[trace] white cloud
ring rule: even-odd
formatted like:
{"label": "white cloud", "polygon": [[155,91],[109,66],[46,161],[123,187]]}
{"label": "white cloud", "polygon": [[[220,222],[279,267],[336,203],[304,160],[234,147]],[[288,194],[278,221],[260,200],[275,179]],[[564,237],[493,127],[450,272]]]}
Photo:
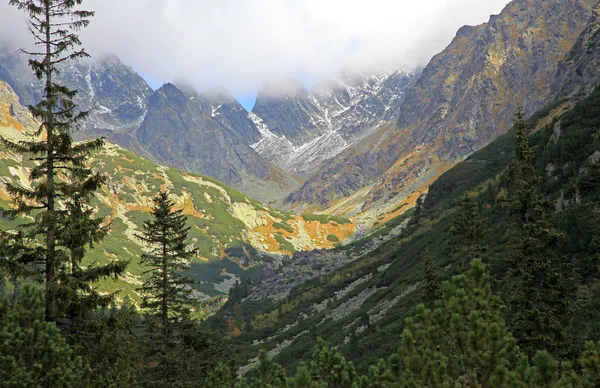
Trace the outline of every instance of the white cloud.
{"label": "white cloud", "polygon": [[[253,89],[270,77],[302,73],[312,79],[333,73],[344,65],[363,66],[378,66],[384,63],[414,65],[423,64],[448,44],[458,28],[465,24],[479,24],[488,20],[490,14],[499,13],[509,0],[229,0],[86,0],[83,8],[97,11],[91,25],[81,34],[84,45],[92,55],[112,52],[120,56],[123,61],[154,82],[164,82],[184,76],[200,89],[223,84],[235,93]],[[0,36],[21,44],[28,40],[24,23],[25,15],[4,2],[0,6]]]}

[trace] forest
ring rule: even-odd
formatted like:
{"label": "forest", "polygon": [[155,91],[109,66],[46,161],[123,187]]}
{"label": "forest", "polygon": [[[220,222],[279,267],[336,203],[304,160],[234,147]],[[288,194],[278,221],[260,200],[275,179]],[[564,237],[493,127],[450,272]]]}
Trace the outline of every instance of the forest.
{"label": "forest", "polygon": [[[357,263],[298,287],[278,304],[245,301],[251,285],[244,281],[233,287],[223,308],[205,320],[193,295],[193,282],[184,272],[195,251],[189,247],[187,218],[165,191],[156,192],[151,216],[137,237],[149,247],[140,258],[146,274],[138,290],[142,303],[97,290],[97,282],[114,280],[125,273],[129,263],[117,258],[102,264],[89,260],[88,254],[106,235],[112,226],[97,215],[91,201],[107,177],[88,165],[89,157],[104,146],[103,138],[75,143],[72,135],[86,115],[72,101],[78,92],[55,82],[59,63],[87,58],[77,32],[88,25],[95,12],[79,10],[82,0],[10,0],[10,4],[27,13],[29,29],[39,51],[26,52],[32,71],[44,83],[43,100],[29,110],[41,125],[29,141],[16,142],[1,137],[2,148],[20,153],[35,163],[28,176],[31,188],[4,178],[12,205],[1,212],[17,226],[0,232],[0,387],[297,387],[600,387],[600,260],[600,157],[594,157],[600,148],[600,88],[570,108],[560,100],[527,119],[517,110],[512,129],[441,176],[415,206],[378,232],[395,223],[407,222],[404,232]],[[373,284],[399,295],[415,283],[415,288],[387,318],[372,324],[366,307],[351,314],[367,335],[344,338],[345,334],[323,315],[312,316],[298,323],[288,334],[308,337],[301,346],[295,344],[275,357],[249,344],[269,338],[281,324],[290,324],[323,296],[336,291],[358,276],[370,274]],[[257,357],[244,376],[239,372],[249,358]],[[358,247],[376,236],[378,231],[351,244]],[[346,219],[322,215],[327,218],[343,224]]]}

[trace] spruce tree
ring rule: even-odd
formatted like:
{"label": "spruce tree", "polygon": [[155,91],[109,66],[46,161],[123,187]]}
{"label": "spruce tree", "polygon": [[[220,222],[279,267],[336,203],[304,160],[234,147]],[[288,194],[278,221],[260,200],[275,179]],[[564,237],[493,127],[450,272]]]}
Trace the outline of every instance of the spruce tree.
{"label": "spruce tree", "polygon": [[44,322],[44,305],[41,291],[30,285],[24,285],[9,298],[5,293],[0,294],[0,387],[88,387],[90,383],[90,368],[81,357],[74,355],[73,351],[54,322]]}
{"label": "spruce tree", "polygon": [[137,236],[149,246],[148,252],[142,255],[142,263],[151,269],[144,272],[148,276],[141,289],[143,296],[142,307],[146,309],[159,321],[163,334],[168,335],[171,331],[172,325],[188,315],[190,311],[191,294],[193,281],[180,273],[188,267],[188,261],[195,255],[196,249],[188,249],[186,245],[187,235],[190,227],[186,227],[186,219],[181,210],[174,210],[174,204],[169,198],[167,192],[162,192],[154,198],[155,207],[152,212],[153,220],[145,222],[143,226],[143,233]]}
{"label": "spruce tree", "polygon": [[541,179],[537,176],[534,164],[534,149],[530,147],[522,112],[518,110],[515,121],[517,158],[512,168],[512,185],[509,196],[509,205],[518,216],[516,232],[512,237],[508,257],[509,268],[505,280],[508,302],[510,306],[509,322],[514,335],[519,339],[519,345],[528,355],[533,356],[537,350],[547,350],[556,355],[565,355],[572,348],[569,333],[572,315],[572,300],[574,296],[575,286],[568,261],[558,255],[557,248],[562,237],[554,228],[549,219],[553,209],[549,201],[544,198],[539,189]]}
{"label": "spruce tree", "polygon": [[444,282],[442,298],[436,304],[435,309],[428,309],[423,305],[417,306],[417,315],[413,318],[407,319],[398,354],[390,359],[390,376],[403,386],[510,386],[509,382],[516,377],[514,371],[520,358],[519,350],[513,337],[505,325],[499,298],[491,294],[490,279],[485,266],[480,260],[474,260],[467,274],[454,277],[452,282]]}
{"label": "spruce tree", "polygon": [[73,100],[78,92],[56,82],[60,64],[88,57],[84,49],[79,49],[81,42],[76,32],[88,25],[93,12],[75,9],[83,0],[12,0],[8,3],[26,12],[29,16],[28,25],[38,50],[23,52],[30,56],[29,63],[37,78],[43,81],[44,87],[43,99],[35,106],[29,106],[30,111],[41,124],[30,140],[16,143],[2,138],[2,144],[16,152],[28,155],[36,165],[29,173],[31,188],[7,181],[7,188],[14,201],[14,209],[4,212],[14,216],[29,215],[33,217],[32,222],[22,224],[14,246],[20,248],[20,252],[15,253],[19,269],[28,268],[31,275],[37,276],[45,285],[45,315],[47,322],[63,316],[73,317],[84,313],[81,309],[108,303],[111,298],[101,297],[90,284],[104,277],[117,275],[125,271],[127,263],[116,261],[103,266],[89,265],[84,269],[81,265],[85,250],[103,237],[107,232],[101,219],[93,219],[89,203],[92,196],[101,186],[104,180],[98,172],[93,172],[87,165],[91,152],[104,146],[101,139],[78,143],[74,143],[71,133],[86,116],[87,112],[79,112]]}
{"label": "spruce tree", "polygon": [[440,298],[441,294],[440,284],[438,280],[437,273],[437,269],[431,260],[431,258],[428,254],[424,259],[423,264],[424,278],[424,282],[423,297],[426,308],[433,308],[436,301]]}
{"label": "spruce tree", "polygon": [[246,379],[242,379],[242,384],[238,384],[238,386],[248,386],[251,388],[261,388],[265,387],[270,388],[285,388],[287,385],[287,378],[284,367],[272,361],[265,349],[261,349],[257,357],[258,361],[250,371],[248,374],[250,383],[246,385]]}
{"label": "spruce tree", "polygon": [[323,339],[319,338],[313,356],[311,364],[311,372],[314,381],[318,382],[319,386],[336,387],[352,387],[358,384],[361,378],[356,371],[352,362],[348,362],[336,349],[328,345]]}
{"label": "spruce tree", "polygon": [[453,236],[453,243],[458,251],[462,253],[467,258],[466,263],[480,256],[482,252],[480,243],[483,238],[485,233],[483,221],[480,216],[477,202],[466,192],[459,200],[460,204],[458,213],[453,220],[452,226],[449,233]]}

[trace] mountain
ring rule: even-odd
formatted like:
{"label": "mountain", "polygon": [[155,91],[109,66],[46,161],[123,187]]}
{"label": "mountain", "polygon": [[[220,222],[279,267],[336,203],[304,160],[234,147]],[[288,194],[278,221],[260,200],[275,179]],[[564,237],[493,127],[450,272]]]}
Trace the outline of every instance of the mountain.
{"label": "mountain", "polygon": [[[418,80],[409,87],[399,110],[399,118],[395,123],[384,125],[376,132],[331,160],[285,200],[291,206],[311,203],[339,214],[354,215],[382,206],[393,207],[418,191],[425,192],[429,184],[458,161],[507,131],[517,107],[522,106],[529,115],[556,98],[551,86],[556,76],[560,61],[568,54],[590,17],[595,0],[578,0],[568,1],[514,0],[498,15],[492,16],[488,23],[474,27],[466,26],[460,29],[448,47],[433,58],[423,70]],[[371,223],[377,212],[367,217]]]}
{"label": "mountain", "polygon": [[226,128],[237,133],[245,145],[254,143],[260,139],[260,132],[256,127],[245,108],[224,88],[216,88],[208,90],[204,92],[199,92],[190,84],[184,80],[180,80],[172,83],[191,100],[194,105],[198,106],[203,113],[206,114]]}
{"label": "mountain", "polygon": [[579,100],[590,94],[600,81],[600,53],[597,51],[600,46],[600,2],[594,6],[592,15],[586,27],[579,37],[564,61],[559,64],[557,74],[552,85],[552,91],[556,96],[573,100]]}
{"label": "mountain", "polygon": [[[400,69],[374,75],[349,72],[322,81],[309,91],[296,79],[275,80],[260,89],[252,112],[248,112],[223,88],[200,92],[184,81],[178,81],[153,92],[140,76],[113,55],[73,64],[62,70],[60,81],[79,91],[76,101],[82,109],[91,111],[89,117],[75,137],[81,139],[102,136],[148,159],[214,177],[265,202],[273,202],[284,198],[333,157],[375,132],[383,125],[396,119],[407,88],[416,78],[414,73]],[[41,86],[27,66],[23,56],[6,45],[0,48],[0,74],[15,90],[24,104],[34,103],[40,99]],[[181,108],[183,118],[173,116]],[[168,140],[160,144],[159,135]],[[183,138],[187,143],[177,143]]]}
{"label": "mountain", "polygon": [[138,143],[158,162],[190,171],[207,174],[254,195],[264,201],[277,199],[280,195],[299,185],[293,176],[275,166],[271,165],[258,155],[252,148],[245,144],[247,139],[252,137],[252,125],[247,132],[242,124],[235,129],[230,126],[231,123],[252,124],[244,121],[248,114],[234,99],[223,95],[207,94],[187,95],[172,84],[165,84],[148,98],[148,113],[134,135]]}
{"label": "mountain", "polygon": [[272,83],[260,89],[251,116],[263,138],[251,146],[267,160],[287,170],[308,178],[329,159],[335,156],[372,133],[385,122],[396,119],[407,88],[414,80],[415,74],[401,69],[397,69],[386,73],[373,75],[347,72],[339,76],[321,81],[309,92],[299,80],[291,79]]}
{"label": "mountain", "polygon": [[[114,144],[108,144],[92,158],[92,167],[97,168],[107,176],[107,183],[97,194],[94,202],[98,215],[107,217],[111,224],[111,229],[107,237],[89,252],[89,260],[103,262],[114,259],[131,260],[127,275],[116,283],[108,282],[102,284],[101,289],[107,291],[119,288],[135,298],[142,270],[139,260],[144,244],[134,236],[141,231],[142,223],[149,219],[153,196],[160,190],[168,190],[172,198],[188,217],[190,241],[198,250],[198,255],[190,264],[189,275],[199,281],[196,287],[199,297],[222,295],[240,278],[257,278],[265,264],[279,262],[297,251],[330,248],[354,235],[355,225],[347,220],[338,217],[296,215],[272,209],[220,182],[208,177],[152,163]],[[0,81],[0,135],[16,141],[24,139],[36,130],[39,125],[19,102],[19,98],[6,82]],[[28,187],[28,172],[33,164],[29,158],[3,148],[0,152],[0,174],[7,179],[16,180]],[[185,105],[189,99],[172,86],[166,86],[156,99],[171,98]],[[4,185],[0,184],[0,205],[6,209],[12,203]],[[12,228],[19,223],[0,217],[0,229]],[[170,109],[173,102],[169,102],[164,109]],[[155,103],[151,97],[150,105]]]}
{"label": "mountain", "polygon": [[269,127],[270,131],[280,136],[284,136],[295,145],[302,145],[321,134],[328,125],[322,111],[313,97],[299,80],[288,77],[288,79],[273,81],[259,89],[252,112],[260,118]]}
{"label": "mountain", "polygon": [[[185,84],[186,96],[171,83],[154,92],[134,70],[126,66],[113,54],[95,59],[74,63],[62,69],[58,81],[78,91],[75,101],[81,109],[90,111],[88,119],[74,136],[77,140],[102,136],[146,158],[190,171],[209,175],[267,202],[282,198],[300,185],[301,180],[264,160],[248,145],[259,140],[260,133],[242,106],[224,90],[213,90],[201,94]],[[0,47],[0,75],[14,88],[23,104],[33,104],[39,101],[42,86],[29,69],[23,56],[6,44]],[[170,144],[158,142],[159,135],[170,140]],[[183,117],[177,117],[179,108]]]}
{"label": "mountain", "polygon": [[[509,192],[516,189],[511,183],[511,165],[516,157],[515,132],[508,132],[454,166],[432,184],[422,206],[405,213],[351,244],[325,252],[306,252],[296,255],[293,261],[276,269],[264,270],[263,278],[246,288],[238,287],[230,292],[230,299],[220,311],[206,323],[207,328],[220,329],[237,356],[239,372],[245,372],[256,363],[256,354],[261,349],[292,374],[300,361],[310,359],[319,338],[323,338],[362,373],[367,373],[368,368],[396,351],[401,340],[400,334],[408,324],[405,320],[419,310],[425,294],[423,259],[429,255],[436,269],[438,284],[466,271],[469,260],[450,229],[461,213],[459,198],[467,192],[474,199],[486,233],[480,243],[494,283],[494,293],[505,299],[515,289],[507,289],[501,280],[511,266],[506,253],[514,248],[511,238],[522,227],[519,214],[506,210]],[[572,342],[576,355],[587,340],[600,341],[596,315],[600,297],[597,268],[600,203],[600,87],[571,108],[559,100],[532,115],[527,122],[531,145],[534,149],[540,191],[556,210],[548,212],[549,221],[563,237],[557,256],[566,257],[577,279],[577,290],[574,296]]]}
{"label": "mountain", "polygon": [[[82,110],[89,111],[88,118],[78,133],[79,138],[88,137],[100,133],[110,138],[115,134],[128,134],[138,126],[144,118],[147,112],[146,100],[151,95],[152,91],[145,81],[133,69],[123,64],[115,55],[109,55],[93,60],[84,60],[79,62],[71,63],[66,67],[62,66],[57,81],[77,90],[76,102]],[[10,84],[18,95],[23,105],[32,105],[39,101],[43,92],[43,86],[27,65],[25,57],[19,54],[17,50],[5,44],[0,46],[0,78]]]}

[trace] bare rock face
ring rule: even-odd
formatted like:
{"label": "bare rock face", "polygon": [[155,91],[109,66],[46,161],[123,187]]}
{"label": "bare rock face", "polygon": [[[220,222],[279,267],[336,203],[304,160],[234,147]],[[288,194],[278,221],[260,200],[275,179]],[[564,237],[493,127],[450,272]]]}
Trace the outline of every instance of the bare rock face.
{"label": "bare rock face", "polygon": [[7,82],[0,80],[0,135],[13,141],[25,140],[21,137],[28,133],[33,133],[38,129],[39,123],[32,117],[30,112],[19,103],[19,99],[17,95]]}
{"label": "bare rock face", "polygon": [[148,100],[148,113],[136,133],[137,140],[156,160],[166,164],[181,167],[187,170],[211,175],[229,184],[240,184],[247,174],[251,174],[259,178],[266,178],[269,171],[269,165],[239,138],[238,134],[223,126],[209,114],[205,113],[197,104],[172,84],[166,84],[154,93]]}
{"label": "bare rock face", "polygon": [[261,140],[251,145],[262,156],[273,164],[306,178],[311,176],[331,159],[375,132],[385,123],[396,119],[406,91],[415,78],[415,73],[402,69],[396,69],[379,74],[349,72],[321,81],[309,92],[299,80],[291,79],[271,83],[260,90],[253,111],[250,116],[261,133]]}
{"label": "bare rock face", "polygon": [[557,99],[552,86],[560,61],[569,53],[591,16],[595,0],[517,0],[510,3],[499,15],[491,17],[488,23],[474,27],[466,26],[460,29],[451,44],[425,67],[418,81],[409,88],[399,111],[399,118],[394,125],[381,128],[378,132],[331,160],[299,189],[287,198],[288,203],[317,203],[326,207],[334,201],[369,185],[376,198],[391,194],[422,171],[416,167],[422,160],[408,157],[424,146],[423,158],[435,157],[442,164],[457,161],[478,149],[509,129],[517,107],[522,106],[526,113],[531,113]]}
{"label": "bare rock face", "polygon": [[[61,67],[58,77],[58,81],[70,88],[78,90],[75,100],[80,110],[89,112],[87,119],[76,134],[78,139],[96,136],[100,134],[112,138],[114,134],[127,134],[137,129],[147,112],[146,100],[151,95],[152,91],[145,81],[132,69],[124,64],[113,54],[96,59],[70,63]],[[24,105],[34,105],[42,99],[43,85],[35,77],[27,65],[26,58],[13,48],[3,45],[0,49],[0,78],[8,82],[19,96],[20,102]]]}
{"label": "bare rock face", "polygon": [[588,23],[564,61],[559,64],[557,74],[555,80],[552,85],[553,92],[559,97],[569,98],[574,101],[579,100],[590,94],[599,83],[600,79],[600,3],[594,7],[592,15]]}
{"label": "bare rock face", "polygon": [[256,102],[252,112],[261,118],[273,133],[285,137],[295,145],[301,145],[324,133],[327,125],[324,115],[314,98],[299,80],[292,78],[281,80],[276,80],[264,86],[259,90]]}

